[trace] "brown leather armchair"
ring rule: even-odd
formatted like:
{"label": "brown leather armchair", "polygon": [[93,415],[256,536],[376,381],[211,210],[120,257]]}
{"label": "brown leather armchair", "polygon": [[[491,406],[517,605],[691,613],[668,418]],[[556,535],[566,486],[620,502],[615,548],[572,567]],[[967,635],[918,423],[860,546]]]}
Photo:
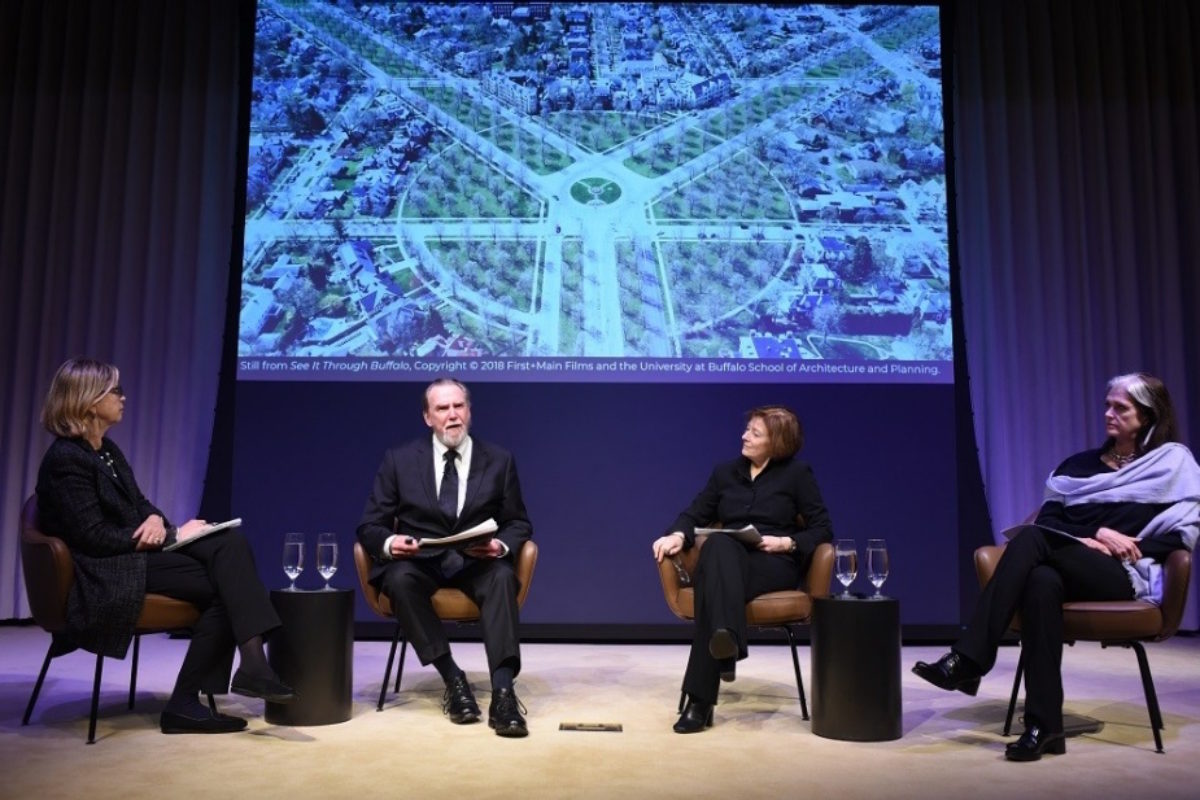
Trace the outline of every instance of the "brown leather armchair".
{"label": "brown leather armchair", "polygon": [[[64,540],[39,530],[36,496],[31,496],[22,507],[20,526],[20,546],[27,597],[35,622],[52,635],[66,630],[67,599],[74,580],[74,563]],[[199,618],[200,610],[190,603],[158,594],[147,594],[139,617],[136,623],[133,641],[128,708],[132,710],[134,704],[141,634],[190,629]],[[23,726],[28,724],[52,659],[75,649],[53,637],[22,719]],[[94,744],[103,661],[103,656],[97,654],[92,693],[87,743]],[[215,708],[213,697],[208,695],[209,704]]]}
{"label": "brown leather armchair", "polygon": [[[1162,607],[1141,600],[1068,602],[1064,604],[1064,640],[1069,644],[1079,641],[1096,641],[1103,647],[1119,646],[1133,649],[1137,657],[1147,706],[1157,751],[1163,752],[1161,730],[1164,726],[1150,669],[1143,643],[1161,641],[1171,637],[1177,631],[1183,615],[1190,580],[1191,553],[1180,550],[1172,553],[1164,565]],[[979,547],[975,552],[975,565],[981,588],[989,582],[1003,553],[1004,545]],[[1003,733],[1009,735],[1024,671],[1024,656],[1023,652],[1018,661]],[[1012,630],[1020,630],[1019,614],[1011,624]]]}
{"label": "brown leather armchair", "polygon": [[[433,608],[439,619],[449,622],[461,623],[478,621],[481,613],[479,608],[463,591],[453,588],[439,588],[432,596]],[[356,542],[354,548],[355,565],[364,596],[369,606],[378,615],[395,623],[395,615],[389,597],[378,590],[369,581],[371,560],[361,543]],[[519,608],[523,606],[529,590],[538,555],[538,546],[531,540],[526,540],[517,555],[515,563],[515,572],[519,582],[517,601]],[[397,645],[403,639],[400,624],[396,622],[376,710],[382,712]],[[408,640],[403,640],[393,693],[399,692]]]}
{"label": "brown leather armchair", "polygon": [[[809,717],[793,627],[810,623],[813,597],[828,597],[834,564],[834,549],[831,543],[822,543],[815,550],[801,589],[765,593],[754,598],[746,604],[747,623],[755,627],[779,627],[785,631],[790,645],[799,699],[804,721]],[[665,599],[670,610],[681,620],[695,621],[695,600],[691,580],[698,562],[700,550],[706,538],[697,540],[696,545],[658,563],[659,573]]]}

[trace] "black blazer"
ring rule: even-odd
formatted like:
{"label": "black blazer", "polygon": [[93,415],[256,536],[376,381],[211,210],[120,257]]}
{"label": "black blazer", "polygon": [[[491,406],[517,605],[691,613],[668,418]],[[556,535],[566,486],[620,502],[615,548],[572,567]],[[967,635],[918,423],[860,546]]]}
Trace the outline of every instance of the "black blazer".
{"label": "black blazer", "polygon": [[[792,557],[803,574],[817,546],[834,538],[832,524],[810,464],[795,458],[770,461],[756,479],[750,480],[750,461],[742,456],[714,468],[705,487],[666,532],[680,531],[685,534],[685,545],[690,548],[695,542],[694,528],[719,520],[723,526],[735,528],[752,523],[762,534],[792,537],[798,545]],[[805,528],[797,529],[797,516],[803,517]]]}
{"label": "black blazer", "polygon": [[104,438],[101,450],[112,455],[113,471],[85,439],[59,437],[47,450],[39,469],[36,491],[40,524],[46,532],[63,539],[71,551],[75,566],[75,581],[68,599],[66,634],[72,642],[92,652],[120,658],[124,657],[145,598],[146,553],[136,551],[132,536],[137,527],[151,514],[165,515],[144,497],[121,450],[110,439]]}
{"label": "black blazer", "polygon": [[440,538],[471,527],[493,517],[500,527],[496,536],[508,546],[510,559],[533,534],[523,501],[515,461],[507,450],[472,437],[472,455],[463,508],[454,526],[450,526],[438,505],[431,437],[425,437],[386,451],[357,529],[357,537],[373,560],[370,577],[373,581],[382,574],[388,562],[380,558],[385,541],[394,532],[419,538]]}

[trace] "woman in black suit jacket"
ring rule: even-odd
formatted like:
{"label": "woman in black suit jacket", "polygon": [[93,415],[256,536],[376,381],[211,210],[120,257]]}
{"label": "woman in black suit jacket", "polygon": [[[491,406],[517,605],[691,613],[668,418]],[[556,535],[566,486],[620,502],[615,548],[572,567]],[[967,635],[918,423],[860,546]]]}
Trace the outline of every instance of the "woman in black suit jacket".
{"label": "woman in black suit jacket", "polygon": [[683,685],[688,700],[673,730],[679,733],[696,733],[711,725],[720,680],[733,681],[736,661],[747,656],[746,602],[763,593],[796,588],[818,544],[832,539],[832,526],[810,465],[795,458],[803,443],[803,431],[795,413],[781,406],[762,406],[749,411],[739,459],[715,467],[706,486],[652,548],[658,562],[695,544],[695,528],[719,520],[726,529],[754,525],[763,538],[754,550],[728,535],[712,535],[701,551],[695,576],[695,632]]}
{"label": "woman in black suit jacket", "polygon": [[191,538],[207,524],[193,519],[176,528],[144,497],[121,450],[104,433],[123,417],[125,399],[116,367],[85,358],[65,361],[54,377],[42,411],[43,425],[57,437],[42,460],[37,481],[38,515],[43,527],[66,541],[75,565],[76,579],[68,599],[68,638],[71,644],[105,656],[124,658],[146,593],[158,593],[193,603],[202,610],[171,696],[160,718],[163,733],[222,733],[245,729],[246,720],[217,713],[198,701],[198,693],[222,694],[229,690],[234,648],[240,652],[240,666],[231,683],[234,693],[285,703],[295,694],[279,680],[264,658],[263,635],[281,623],[256,572],[250,549],[241,534],[233,530],[206,537],[170,553],[161,550],[166,543]]}

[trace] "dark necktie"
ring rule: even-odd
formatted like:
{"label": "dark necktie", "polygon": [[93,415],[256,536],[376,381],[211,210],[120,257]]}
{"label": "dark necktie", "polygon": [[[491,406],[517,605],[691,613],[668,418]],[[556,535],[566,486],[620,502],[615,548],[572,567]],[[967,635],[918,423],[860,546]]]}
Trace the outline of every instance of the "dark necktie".
{"label": "dark necktie", "polygon": [[457,519],[458,490],[458,476],[456,463],[459,453],[453,449],[448,449],[444,455],[445,463],[438,499],[439,506],[452,527]]}

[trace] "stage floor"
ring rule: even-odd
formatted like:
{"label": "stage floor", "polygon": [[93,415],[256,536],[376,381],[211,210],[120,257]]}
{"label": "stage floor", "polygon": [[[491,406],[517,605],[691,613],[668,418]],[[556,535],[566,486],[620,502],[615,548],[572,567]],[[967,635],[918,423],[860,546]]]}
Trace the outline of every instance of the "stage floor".
{"label": "stage floor", "polygon": [[[724,685],[712,730],[681,737],[671,731],[687,649],[681,645],[530,644],[523,647],[524,670],[517,681],[518,694],[528,709],[529,738],[500,740],[484,724],[453,726],[441,713],[441,680],[409,655],[401,694],[389,697],[383,713],[374,711],[389,643],[356,642],[353,718],[339,725],[298,728],[272,726],[262,719],[262,703],[230,695],[220,702],[222,710],[251,718],[248,732],[223,736],[163,736],[156,725],[187,642],[156,635],[143,640],[136,709],[125,711],[129,662],[106,661],[96,745],[84,745],[94,657],[78,651],[53,662],[30,726],[19,723],[49,639],[39,628],[4,626],[0,636],[0,797],[19,798],[209,796],[274,798],[405,797],[829,797],[1006,797],[1028,793],[1099,798],[1141,795],[1158,799],[1194,796],[1200,740],[1200,638],[1182,636],[1147,648],[1166,724],[1164,756],[1155,753],[1133,652],[1082,643],[1064,653],[1067,711],[1104,721],[1099,733],[1069,740],[1067,755],[1027,765],[1004,762],[1001,729],[1018,649],[1006,646],[977,697],[941,692],[907,672],[913,660],[937,658],[944,647],[906,647],[903,652],[903,738],[887,743],[848,743],[816,737],[801,716],[787,647],[760,645],[738,667],[738,681]],[[485,711],[489,696],[481,645],[457,642],[453,648]],[[621,733],[559,731],[561,722],[621,723]],[[801,665],[811,699],[809,651],[801,648]]]}

